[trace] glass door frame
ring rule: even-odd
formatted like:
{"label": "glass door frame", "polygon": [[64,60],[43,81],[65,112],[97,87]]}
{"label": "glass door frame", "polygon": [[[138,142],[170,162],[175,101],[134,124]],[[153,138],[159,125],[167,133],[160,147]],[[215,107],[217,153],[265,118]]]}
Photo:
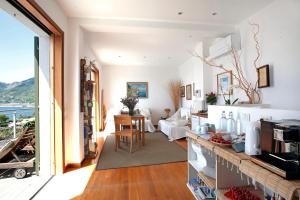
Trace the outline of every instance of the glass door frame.
{"label": "glass door frame", "polygon": [[63,118],[64,106],[64,84],[63,80],[64,74],[64,33],[62,30],[46,13],[35,1],[31,0],[6,0],[44,30],[49,33],[50,37],[50,62],[51,90],[52,99],[51,114],[51,145],[52,149],[51,154],[51,163],[53,163],[53,167],[51,167],[51,174],[53,175],[60,174],[65,172],[65,161],[64,138],[64,122]]}
{"label": "glass door frame", "polygon": [[100,117],[99,102],[100,98],[99,100],[99,71],[94,63],[92,66],[92,72],[94,77],[95,85],[95,112],[96,110],[95,114],[95,118],[94,121],[96,128],[95,126],[96,131],[100,131],[101,129],[101,121]]}

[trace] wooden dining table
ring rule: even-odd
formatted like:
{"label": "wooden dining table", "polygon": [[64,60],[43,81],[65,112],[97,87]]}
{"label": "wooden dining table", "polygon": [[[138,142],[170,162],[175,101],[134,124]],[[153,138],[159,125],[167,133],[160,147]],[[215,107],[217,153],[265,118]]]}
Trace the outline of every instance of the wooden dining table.
{"label": "wooden dining table", "polygon": [[[132,121],[138,122],[138,127],[137,127],[140,132],[141,135],[142,145],[145,145],[145,130],[144,132],[145,128],[145,117],[142,115],[134,115],[132,116],[129,117],[131,117]],[[120,117],[125,115],[129,116],[130,115],[126,114],[120,114],[122,115],[117,115],[115,116],[120,116]]]}

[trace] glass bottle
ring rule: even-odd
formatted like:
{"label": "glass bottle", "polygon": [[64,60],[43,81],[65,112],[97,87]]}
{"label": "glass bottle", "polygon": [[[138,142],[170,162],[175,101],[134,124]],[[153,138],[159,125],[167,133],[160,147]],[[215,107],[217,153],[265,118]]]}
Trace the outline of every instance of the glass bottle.
{"label": "glass bottle", "polygon": [[223,132],[225,132],[227,129],[227,121],[225,111],[222,111],[222,113],[219,124],[219,130]]}
{"label": "glass bottle", "polygon": [[240,115],[238,114],[236,122],[236,133],[238,136],[242,134],[242,129],[241,124]]}
{"label": "glass bottle", "polygon": [[231,135],[235,134],[235,120],[233,118],[233,114],[231,111],[229,114],[229,117],[227,121],[227,132],[231,134]]}

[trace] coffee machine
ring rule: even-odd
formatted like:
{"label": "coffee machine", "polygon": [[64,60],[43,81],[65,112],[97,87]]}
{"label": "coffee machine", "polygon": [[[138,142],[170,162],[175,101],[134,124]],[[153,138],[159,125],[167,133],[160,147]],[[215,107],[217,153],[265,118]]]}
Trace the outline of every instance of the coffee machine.
{"label": "coffee machine", "polygon": [[251,160],[259,165],[268,169],[287,179],[300,179],[300,120],[289,120],[269,121],[261,120],[261,130],[260,134],[261,148],[261,155],[252,156]]}

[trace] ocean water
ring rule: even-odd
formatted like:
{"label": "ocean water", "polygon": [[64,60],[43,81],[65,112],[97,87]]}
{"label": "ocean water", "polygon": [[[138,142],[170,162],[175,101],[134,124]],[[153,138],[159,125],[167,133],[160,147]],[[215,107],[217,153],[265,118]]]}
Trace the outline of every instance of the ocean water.
{"label": "ocean water", "polygon": [[33,117],[35,112],[35,108],[33,107],[0,107],[0,115],[6,115],[11,121],[13,118],[13,113],[15,110],[16,114],[16,118],[19,119],[21,117],[25,117],[25,118],[29,117]]}

